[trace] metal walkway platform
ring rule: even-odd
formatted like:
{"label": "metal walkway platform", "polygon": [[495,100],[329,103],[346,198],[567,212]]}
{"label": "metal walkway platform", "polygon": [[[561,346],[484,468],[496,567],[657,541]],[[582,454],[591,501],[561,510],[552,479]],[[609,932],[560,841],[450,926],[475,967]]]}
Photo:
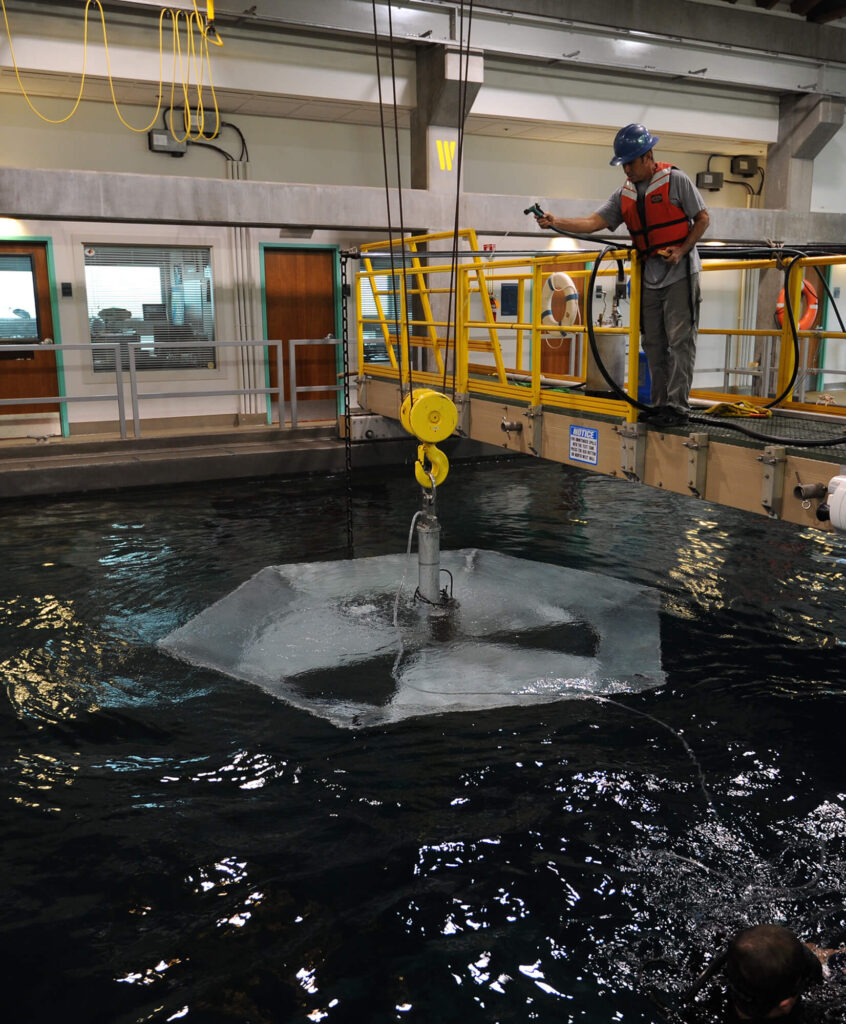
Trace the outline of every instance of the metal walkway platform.
{"label": "metal walkway platform", "polygon": [[[811,246],[814,252],[785,254],[771,247],[700,247],[704,295],[690,398],[698,409],[740,405],[763,413],[771,403],[781,410],[771,416],[725,418],[698,412],[683,427],[660,428],[644,419],[652,391],[647,358],[640,350],[641,263],[629,248],[598,247],[538,253],[480,250],[476,233],[468,227],[449,236],[453,258],[446,259],[443,235],[405,236],[366,244],[350,256],[360,268],[356,273],[359,402],[367,410],[391,418],[413,420],[417,396],[440,391],[455,402],[460,435],[495,446],[818,529],[828,530],[826,493],[846,462],[846,408],[835,403],[846,373],[846,330],[839,315],[800,316],[807,275],[813,275],[835,313],[828,275],[846,266],[846,251]],[[779,301],[773,296],[773,324],[760,326],[759,284],[783,282]],[[423,450],[421,474],[436,462]],[[824,394],[831,405],[817,405],[813,393]],[[840,529],[840,501],[834,514]]]}
{"label": "metal walkway platform", "polygon": [[[645,422],[628,422],[622,415],[582,409],[532,405],[528,392],[525,401],[516,402],[512,394],[505,398],[469,395],[460,400],[459,431],[466,437],[509,452],[520,453],[640,483],[815,529],[830,529],[830,525],[816,515],[823,497],[809,501],[795,492],[798,485],[827,485],[830,479],[846,471],[846,423],[843,418],[803,413],[777,413],[766,419],[744,419],[740,426],[761,436],[751,437],[732,428],[739,420],[696,414],[686,426],[658,429]],[[368,377],[361,389],[368,411],[398,419],[401,395],[398,382]],[[827,447],[801,447],[803,442],[843,437],[843,442]],[[620,402],[606,403],[619,408]]]}
{"label": "metal walkway platform", "polygon": [[[784,444],[789,453],[828,462],[846,463],[846,423],[841,419],[810,414],[792,414],[776,410],[770,418],[727,418],[696,411],[692,416],[689,429],[706,430],[711,439],[748,447],[758,447],[762,444]],[[805,441],[816,444],[842,434],[842,443],[810,448],[805,446]],[[731,425],[762,437],[751,437]]]}

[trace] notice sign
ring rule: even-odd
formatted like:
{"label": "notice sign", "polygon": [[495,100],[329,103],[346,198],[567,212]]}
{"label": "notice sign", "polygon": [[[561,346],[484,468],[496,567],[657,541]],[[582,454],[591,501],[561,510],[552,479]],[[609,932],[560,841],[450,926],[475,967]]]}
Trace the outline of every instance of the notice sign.
{"label": "notice sign", "polygon": [[569,425],[569,460],[585,463],[592,465],[597,465],[598,459],[598,429],[575,425]]}

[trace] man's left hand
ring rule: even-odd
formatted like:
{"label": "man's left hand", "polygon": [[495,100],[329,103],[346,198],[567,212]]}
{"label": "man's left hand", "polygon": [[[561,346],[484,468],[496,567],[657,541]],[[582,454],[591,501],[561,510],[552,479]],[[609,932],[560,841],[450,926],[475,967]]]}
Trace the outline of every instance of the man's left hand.
{"label": "man's left hand", "polygon": [[683,259],[685,254],[680,245],[663,248],[658,251],[665,262],[671,265],[677,265]]}

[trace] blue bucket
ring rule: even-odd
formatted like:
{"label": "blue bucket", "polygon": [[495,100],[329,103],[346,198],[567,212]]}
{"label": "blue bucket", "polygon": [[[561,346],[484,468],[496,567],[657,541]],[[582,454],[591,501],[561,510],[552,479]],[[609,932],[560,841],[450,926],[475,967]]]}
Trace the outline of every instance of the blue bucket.
{"label": "blue bucket", "polygon": [[644,404],[649,404],[651,400],[651,377],[645,353],[641,350],[639,354],[638,381],[638,401]]}

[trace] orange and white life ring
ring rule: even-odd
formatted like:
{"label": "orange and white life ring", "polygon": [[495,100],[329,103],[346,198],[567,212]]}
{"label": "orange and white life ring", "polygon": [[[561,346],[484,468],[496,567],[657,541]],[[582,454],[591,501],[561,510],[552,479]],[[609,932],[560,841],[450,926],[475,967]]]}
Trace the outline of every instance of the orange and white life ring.
{"label": "orange and white life ring", "polygon": [[[816,291],[807,280],[803,280],[802,287],[802,311],[798,323],[798,330],[808,330],[812,327],[818,313],[818,299]],[[779,326],[783,325],[784,317],[785,295],[783,288],[778,297],[776,305],[776,319]]]}
{"label": "orange and white life ring", "polygon": [[562,272],[555,272],[550,274],[543,286],[543,309],[541,315],[541,323],[548,326],[569,326],[577,321],[579,313],[578,294],[575,284],[567,274]]}

